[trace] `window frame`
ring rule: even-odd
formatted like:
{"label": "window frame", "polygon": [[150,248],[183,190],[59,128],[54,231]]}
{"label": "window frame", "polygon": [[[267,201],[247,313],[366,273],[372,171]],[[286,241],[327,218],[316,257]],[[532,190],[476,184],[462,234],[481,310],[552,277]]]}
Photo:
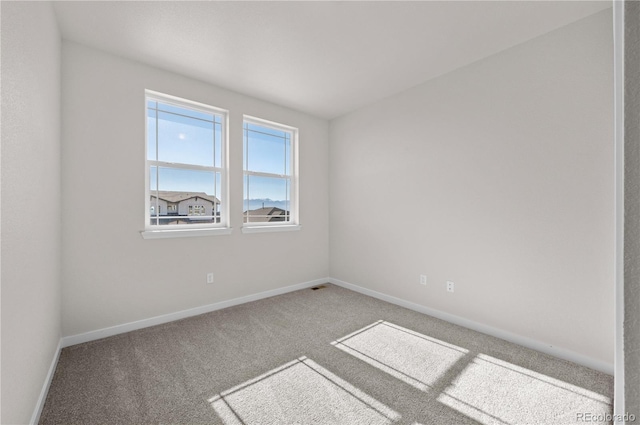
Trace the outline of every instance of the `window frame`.
{"label": "window frame", "polygon": [[[164,238],[190,236],[205,236],[231,233],[229,211],[229,162],[228,158],[229,138],[229,111],[218,107],[150,90],[145,90],[144,103],[144,114],[145,132],[144,143],[145,203],[144,230],[140,233],[144,239]],[[220,163],[218,167],[214,161],[213,166],[203,166],[194,164],[176,163],[157,160],[157,145],[156,149],[156,159],[150,160],[148,156],[148,105],[149,101],[162,103],[168,105],[214,115],[214,135],[215,133],[215,116],[220,117]],[[151,224],[151,197],[154,193],[150,189],[150,169],[154,167],[166,167],[179,170],[208,171],[220,174],[220,193],[214,196],[220,201],[220,221],[212,223],[173,224]],[[217,217],[213,211],[213,217]]]}
{"label": "window frame", "polygon": [[[298,128],[252,116],[247,115],[243,115],[242,132],[243,143],[242,147],[243,151],[243,191],[242,202],[243,204],[242,233],[250,233],[297,230],[301,229],[299,215],[299,160],[298,156],[299,144],[299,132]],[[245,178],[251,175],[260,177],[275,178],[288,178],[290,182],[289,189],[289,221],[261,222],[245,222],[244,212],[245,188]],[[284,132],[289,134],[290,146],[289,160],[290,166],[290,174],[281,174],[248,170],[247,155],[248,144],[246,138],[247,129],[246,124],[256,125],[274,130]]]}

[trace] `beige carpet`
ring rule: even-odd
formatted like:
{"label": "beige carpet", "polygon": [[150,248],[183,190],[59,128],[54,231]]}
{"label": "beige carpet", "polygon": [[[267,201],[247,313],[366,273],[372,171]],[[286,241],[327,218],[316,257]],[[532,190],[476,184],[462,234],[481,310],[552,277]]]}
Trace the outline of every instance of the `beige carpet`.
{"label": "beige carpet", "polygon": [[324,289],[299,291],[97,341],[63,349],[40,421],[44,424],[370,424],[444,425],[485,424],[606,424],[612,409],[613,380],[611,376],[329,284]]}

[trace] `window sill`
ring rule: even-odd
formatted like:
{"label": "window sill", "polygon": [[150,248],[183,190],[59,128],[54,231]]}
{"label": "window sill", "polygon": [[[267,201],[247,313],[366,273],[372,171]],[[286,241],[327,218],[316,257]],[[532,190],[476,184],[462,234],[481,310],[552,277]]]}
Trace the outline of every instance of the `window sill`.
{"label": "window sill", "polygon": [[293,231],[297,231],[301,229],[301,225],[280,225],[276,226],[242,226],[242,233],[261,233],[272,232]]}
{"label": "window sill", "polygon": [[148,230],[140,232],[143,239],[155,239],[172,238],[193,237],[227,235],[231,234],[233,228],[202,228],[198,229],[186,229],[164,230]]}

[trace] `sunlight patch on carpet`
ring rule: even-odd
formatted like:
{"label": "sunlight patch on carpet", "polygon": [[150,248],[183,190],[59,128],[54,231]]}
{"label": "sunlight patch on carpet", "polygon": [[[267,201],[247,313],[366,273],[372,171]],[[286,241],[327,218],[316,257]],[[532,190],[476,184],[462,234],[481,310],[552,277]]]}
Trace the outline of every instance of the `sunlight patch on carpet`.
{"label": "sunlight patch on carpet", "polygon": [[469,351],[456,346],[385,321],[381,320],[331,343],[336,347],[422,391],[427,391],[452,366]]}
{"label": "sunlight patch on carpet", "polygon": [[355,387],[306,357],[302,357],[212,397],[209,401],[215,411],[226,425],[317,423],[328,424],[363,424],[387,425],[400,419],[400,415]]}
{"label": "sunlight patch on carpet", "polygon": [[611,398],[492,357],[487,355],[479,354],[438,398],[440,402],[485,425],[494,424],[574,424],[587,422],[601,424],[610,422],[604,419],[612,413]]}

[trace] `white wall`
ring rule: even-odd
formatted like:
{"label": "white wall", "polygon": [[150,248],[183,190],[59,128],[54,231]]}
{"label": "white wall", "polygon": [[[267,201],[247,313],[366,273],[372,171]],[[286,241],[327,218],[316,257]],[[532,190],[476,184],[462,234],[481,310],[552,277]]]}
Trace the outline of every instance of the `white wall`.
{"label": "white wall", "polygon": [[[67,336],[152,317],[328,276],[328,122],[223,89],[65,41],[62,48],[63,68],[62,86],[63,140],[62,147],[63,229],[63,334]],[[144,127],[144,89],[149,89],[228,109],[230,118],[231,214],[232,234],[227,236],[149,240],[143,240],[139,233],[144,227]],[[298,127],[300,136],[300,209],[302,229],[294,232],[242,234],[242,118],[244,114]],[[215,285],[206,285],[206,274],[209,270],[215,273]]]}
{"label": "white wall", "polygon": [[[330,276],[606,362],[613,363],[614,228],[612,22],[609,9],[330,122]],[[445,280],[455,281],[455,293],[445,291]],[[428,274],[428,286],[419,286],[419,274]]]}
{"label": "white wall", "polygon": [[2,412],[0,420],[3,424],[19,424],[29,422],[44,384],[61,336],[60,313],[60,75],[60,37],[51,4],[36,2],[19,3],[1,2],[2,130],[1,188],[2,194],[2,239],[1,243],[2,271],[1,332],[2,336],[1,395]]}

